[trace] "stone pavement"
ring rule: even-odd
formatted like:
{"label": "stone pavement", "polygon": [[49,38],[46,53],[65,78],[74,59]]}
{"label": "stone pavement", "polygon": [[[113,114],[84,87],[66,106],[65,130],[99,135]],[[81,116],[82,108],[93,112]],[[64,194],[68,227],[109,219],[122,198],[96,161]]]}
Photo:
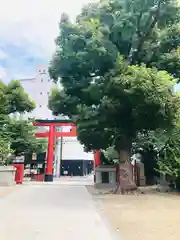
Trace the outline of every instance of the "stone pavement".
{"label": "stone pavement", "polygon": [[32,184],[30,183],[22,185],[21,189],[4,198],[0,199],[0,211],[1,215],[0,222],[0,239],[5,240],[53,240],[57,239],[64,240],[97,240],[101,239],[106,240],[113,240],[116,238],[111,231],[97,211],[94,205],[91,197],[83,184],[83,181],[78,181],[82,183],[82,184],[73,184],[72,179],[70,185],[61,183],[67,180],[62,180],[49,184]]}
{"label": "stone pavement", "polygon": [[6,187],[0,186],[0,198],[6,196],[10,194],[15,190],[16,186],[8,186]]}

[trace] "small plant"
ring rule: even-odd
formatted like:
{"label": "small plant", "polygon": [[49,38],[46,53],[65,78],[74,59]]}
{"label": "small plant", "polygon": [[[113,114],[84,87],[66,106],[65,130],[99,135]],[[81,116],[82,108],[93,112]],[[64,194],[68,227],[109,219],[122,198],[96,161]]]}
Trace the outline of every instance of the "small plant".
{"label": "small plant", "polygon": [[6,165],[6,161],[7,161],[9,155],[13,152],[10,148],[9,145],[9,141],[7,139],[0,137],[0,165]]}
{"label": "small plant", "polygon": [[159,155],[158,162],[158,168],[157,170],[164,175],[171,178],[174,181],[178,178],[180,177],[180,149],[177,147],[175,142],[171,139],[170,138],[164,149]]}

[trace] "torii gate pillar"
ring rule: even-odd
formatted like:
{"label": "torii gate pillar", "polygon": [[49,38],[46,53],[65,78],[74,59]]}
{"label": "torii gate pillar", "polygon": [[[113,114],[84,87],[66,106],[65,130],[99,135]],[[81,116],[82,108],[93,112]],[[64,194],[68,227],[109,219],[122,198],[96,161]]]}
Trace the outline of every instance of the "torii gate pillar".
{"label": "torii gate pillar", "polygon": [[55,133],[54,132],[55,130],[53,125],[50,125],[49,128],[48,146],[47,155],[47,162],[46,166],[45,179],[43,179],[47,182],[52,182],[53,180],[53,168],[54,152],[54,146],[55,136],[54,138]]}

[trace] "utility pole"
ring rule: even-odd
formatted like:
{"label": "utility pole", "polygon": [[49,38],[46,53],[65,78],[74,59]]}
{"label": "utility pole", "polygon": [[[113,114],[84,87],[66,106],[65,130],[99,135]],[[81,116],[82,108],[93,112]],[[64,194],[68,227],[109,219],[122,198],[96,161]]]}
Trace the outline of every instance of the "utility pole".
{"label": "utility pole", "polygon": [[59,169],[61,175],[61,165],[62,161],[63,147],[63,136],[61,136],[60,141],[60,166],[59,167],[60,171]]}
{"label": "utility pole", "polygon": [[[63,147],[63,138],[62,136],[59,138],[57,138],[56,145],[57,148],[56,153],[57,164],[56,165],[56,177],[60,177],[61,173],[61,163],[62,159]],[[59,130],[61,133],[63,130],[63,129],[61,126]]]}

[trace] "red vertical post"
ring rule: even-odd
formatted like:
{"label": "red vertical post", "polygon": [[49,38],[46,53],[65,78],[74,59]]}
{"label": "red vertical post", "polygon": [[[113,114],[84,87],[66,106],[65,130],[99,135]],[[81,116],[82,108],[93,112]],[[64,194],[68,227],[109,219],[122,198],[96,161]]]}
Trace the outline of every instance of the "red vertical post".
{"label": "red vertical post", "polygon": [[49,129],[48,147],[47,158],[46,170],[45,175],[45,181],[48,182],[52,182],[53,180],[53,168],[54,152],[54,137],[55,133],[54,126],[53,124],[50,124]]}
{"label": "red vertical post", "polygon": [[94,164],[95,168],[101,164],[101,151],[99,150],[100,151],[95,151],[94,154]]}
{"label": "red vertical post", "polygon": [[98,151],[94,151],[94,183],[96,183],[96,167],[98,167],[101,163],[101,152],[99,149]]}

